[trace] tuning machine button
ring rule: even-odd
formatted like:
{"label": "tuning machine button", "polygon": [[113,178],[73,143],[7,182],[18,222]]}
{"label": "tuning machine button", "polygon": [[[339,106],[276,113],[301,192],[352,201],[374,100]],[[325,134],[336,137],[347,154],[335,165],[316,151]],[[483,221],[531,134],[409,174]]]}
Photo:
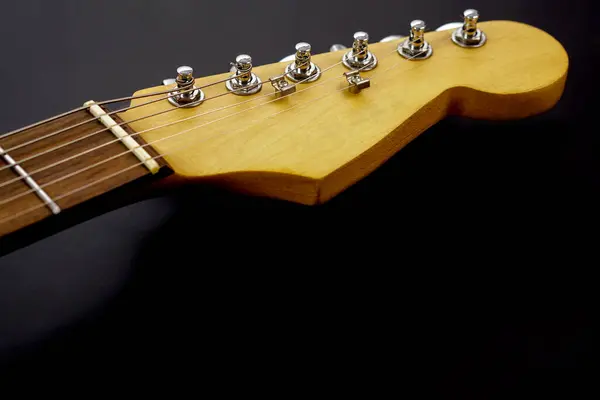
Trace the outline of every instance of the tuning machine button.
{"label": "tuning machine button", "polygon": [[374,69],[378,63],[376,56],[368,50],[369,35],[365,32],[356,32],[354,35],[354,40],[352,49],[343,56],[342,61],[346,68],[364,71],[368,71]]}
{"label": "tuning machine button", "polygon": [[228,90],[237,95],[251,95],[259,92],[262,88],[262,83],[259,77],[252,72],[252,58],[248,55],[243,54],[238,56],[237,55],[235,62],[231,63],[233,75],[227,80],[225,84]]}
{"label": "tuning machine button", "polygon": [[173,105],[177,107],[194,107],[200,105],[204,100],[205,96],[202,90],[195,87],[195,79],[193,75],[194,69],[188,66],[182,66],[177,69],[178,75],[174,82],[177,86],[175,91],[169,93],[168,101]]}
{"label": "tuning machine button", "polygon": [[469,48],[475,48],[483,46],[487,40],[486,36],[477,26],[479,18],[479,14],[477,10],[469,9],[463,12],[464,21],[463,24],[454,31],[452,35],[452,41],[459,46]]}
{"label": "tuning machine button", "polygon": [[294,61],[286,67],[285,72],[286,76],[294,82],[315,82],[321,75],[320,68],[311,61],[311,51],[312,49],[310,44],[303,42],[301,42],[296,45],[296,52]]}
{"label": "tuning machine button", "polygon": [[432,46],[425,40],[425,33],[426,25],[424,21],[420,20],[413,20],[410,25],[410,33],[408,38],[398,46],[398,53],[403,57],[410,60],[422,60],[431,57],[433,50]]}

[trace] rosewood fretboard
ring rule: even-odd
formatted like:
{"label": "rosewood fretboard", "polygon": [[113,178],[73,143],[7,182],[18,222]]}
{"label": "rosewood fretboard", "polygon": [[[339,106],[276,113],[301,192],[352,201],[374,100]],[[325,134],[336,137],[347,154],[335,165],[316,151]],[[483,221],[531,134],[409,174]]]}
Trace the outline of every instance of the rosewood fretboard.
{"label": "rosewood fretboard", "polygon": [[[56,204],[63,210],[152,173],[130,152],[53,184],[47,184],[56,180],[127,151],[126,147],[116,139],[112,132],[107,130],[28,161],[19,161],[53,148],[105,129],[97,119],[54,136],[11,151],[15,146],[94,118],[88,111],[81,111],[4,138],[0,140],[0,145],[31,177],[48,195],[52,200],[76,190],[78,192],[56,200]],[[6,203],[3,202],[19,194],[31,191],[31,187],[22,179],[0,187],[0,236],[15,231],[54,214],[35,193],[30,193]],[[13,168],[7,168],[0,171],[0,186],[19,176]],[[63,163],[36,173],[34,171],[105,144],[107,145]],[[143,148],[153,157],[158,155],[149,145]],[[78,191],[78,189],[114,174],[114,176]],[[139,134],[133,138],[141,145],[146,145]],[[156,158],[162,169],[166,164],[162,158]],[[135,132],[126,125],[122,125],[129,135]],[[124,122],[115,115],[110,116],[118,123]],[[8,164],[0,158],[0,168]],[[22,215],[23,211],[38,207]],[[124,173],[115,174],[128,168]]]}

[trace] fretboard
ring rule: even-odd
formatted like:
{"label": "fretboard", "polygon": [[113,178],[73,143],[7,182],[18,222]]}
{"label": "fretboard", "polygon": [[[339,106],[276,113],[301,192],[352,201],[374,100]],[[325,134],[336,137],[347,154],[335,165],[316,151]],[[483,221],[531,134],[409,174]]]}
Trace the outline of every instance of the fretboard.
{"label": "fretboard", "polygon": [[[0,139],[0,237],[46,218],[54,217],[69,208],[97,196],[156,172],[140,161],[139,152],[144,152],[163,170],[167,163],[138,135],[119,138],[88,110],[84,110]],[[127,135],[131,135],[135,132],[126,125],[121,125]],[[137,155],[131,149],[132,144],[142,146]],[[109,116],[118,124],[124,122],[115,115]],[[53,134],[52,136],[38,141],[34,140]],[[89,122],[76,127],[85,120]]]}

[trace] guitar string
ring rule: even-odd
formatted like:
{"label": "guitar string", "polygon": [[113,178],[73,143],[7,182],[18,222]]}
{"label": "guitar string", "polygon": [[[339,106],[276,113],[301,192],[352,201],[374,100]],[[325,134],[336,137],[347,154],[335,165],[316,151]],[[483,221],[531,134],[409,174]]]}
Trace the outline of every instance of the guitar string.
{"label": "guitar string", "polygon": [[[5,138],[24,131],[55,120],[62,118],[80,111],[87,110],[90,106],[82,106],[63,113],[50,117],[49,118],[15,130],[8,132],[4,134],[0,135],[0,140]],[[173,91],[173,89],[169,89],[164,91],[150,93],[142,95],[130,96],[97,102],[96,105],[103,105],[116,103],[142,98],[152,97],[160,95],[169,93]]]}
{"label": "guitar string", "polygon": [[[120,141],[120,139],[116,139],[101,145],[40,168],[29,172],[28,176],[30,176],[56,166],[84,155],[106,146]],[[247,109],[208,122],[196,127],[195,129],[209,125],[260,107],[267,104],[281,100],[277,98]],[[155,130],[170,126],[208,114],[204,113],[168,123],[131,134],[131,137],[135,136]],[[325,84],[335,79],[339,79],[339,77],[333,77],[319,83],[291,94],[288,97],[297,93],[300,93]],[[29,190],[4,201],[0,202],[1,205],[32,192],[34,190]],[[0,188],[23,179],[22,177],[16,177],[0,184]],[[82,172],[111,160],[110,158],[80,170]],[[67,177],[62,177],[57,180],[39,186],[42,188],[65,179]],[[128,150],[117,155],[116,157],[122,156],[130,153],[132,151]],[[157,140],[138,147],[142,148],[157,142]],[[322,71],[322,73],[340,64],[340,62]],[[269,93],[260,97],[264,97],[271,96],[275,93]],[[221,109],[230,108],[237,105],[230,105]],[[394,54],[395,50],[389,54]],[[212,110],[219,111],[222,109]]]}
{"label": "guitar string", "polygon": [[[221,111],[238,106],[267,97],[271,96],[275,93],[268,93],[236,104],[234,104],[215,109],[209,110],[203,113],[197,114],[143,131],[129,135],[134,136],[154,130],[159,129]],[[20,164],[68,146],[110,129],[110,127],[78,138],[63,144],[22,159],[17,161]],[[120,141],[122,140],[117,138],[109,142],[58,161],[41,168],[32,171],[27,175],[30,176],[94,151],[98,149]],[[148,118],[168,112],[175,109],[169,109],[169,110],[156,113],[152,115],[138,118],[115,125],[118,126]],[[0,188],[21,180],[26,179],[23,177],[16,177],[0,184]],[[342,60],[322,70],[321,73],[322,74],[342,64]],[[305,82],[310,77],[293,84],[294,87]],[[312,86],[319,86],[333,79],[338,79],[335,77]],[[0,171],[11,168],[10,164],[0,167]],[[230,93],[225,93],[211,97],[213,99]],[[5,149],[3,153],[8,153],[9,149]],[[395,50],[389,54],[394,54]],[[270,102],[265,102],[264,105]]]}
{"label": "guitar string", "polygon": [[[133,106],[126,107],[106,113],[106,117],[116,114],[166,100],[184,94],[203,89],[234,79],[235,75],[200,87],[196,87],[176,92],[177,88],[170,89],[169,96],[163,97]],[[4,149],[3,154],[19,149],[65,132],[88,123],[96,121],[105,115],[91,118],[59,130],[33,139],[12,147]],[[257,83],[246,87],[237,89],[223,93],[201,101],[190,103],[190,106],[194,106],[196,103],[201,104],[204,102],[218,98],[228,94],[233,94],[246,89],[251,89],[263,83]],[[174,111],[185,107],[179,106],[174,107],[154,114],[141,117],[136,120],[129,122],[133,122]],[[112,128],[105,128],[80,139],[83,139],[106,131]],[[121,126],[127,123],[125,121],[114,126]],[[0,136],[0,140],[4,137]],[[89,106],[85,108],[90,109]]]}
{"label": "guitar string", "polygon": [[[34,123],[17,129],[0,135],[0,140],[13,135],[59,119],[70,115],[80,111],[87,110],[90,106],[82,106]],[[141,98],[154,97],[163,94],[171,93],[174,89],[170,89],[162,91],[139,95],[117,98],[94,103],[98,106],[123,102]],[[205,88],[234,79],[235,75],[220,81],[214,82],[198,88],[197,89],[201,89]],[[185,92],[188,93],[194,90],[190,89]],[[123,111],[114,111],[118,113]],[[90,120],[93,121],[98,118]],[[161,100],[167,99],[167,97]]]}
{"label": "guitar string", "polygon": [[[141,162],[118,171],[70,191],[54,198],[54,201],[58,201],[116,176],[144,164],[145,163]],[[270,115],[257,121],[251,121],[254,123],[258,123],[298,107],[310,105],[331,95],[349,89],[349,87],[343,87],[318,98],[305,102],[296,104],[286,109]],[[44,204],[40,204],[38,205],[24,210],[7,218],[0,220],[0,224],[4,223],[38,209],[47,206]],[[404,59],[391,67],[381,72],[377,72],[371,75],[370,79],[381,73],[385,73],[395,68],[399,65],[403,63]],[[172,150],[171,152],[158,155],[151,158],[154,160],[161,158],[173,153]],[[229,132],[229,134],[239,133],[249,127],[244,127],[233,132]],[[215,137],[217,135],[202,139],[199,143],[209,140]],[[200,128],[200,126],[189,129],[187,132]],[[423,53],[420,53],[408,59],[409,60],[418,56]],[[181,134],[186,133],[185,131],[179,133]]]}
{"label": "guitar string", "polygon": [[[118,175],[139,166],[144,165],[144,161],[136,164],[99,179],[83,186],[56,197],[52,200],[57,201],[76,193],[80,191]],[[328,93],[322,97],[305,102],[297,104],[286,109],[270,115],[257,121],[252,121],[252,123],[257,123],[271,118],[282,113],[300,106],[304,106],[309,105],[333,94],[349,89],[349,86]],[[121,154],[117,155],[94,165],[85,168],[74,172],[64,177],[59,178],[40,187],[44,187],[53,184],[95,167],[96,166],[129,153],[129,150]],[[40,204],[15,214],[8,218],[0,220],[0,224],[6,222],[35,210],[47,206],[44,204]],[[200,128],[206,125],[204,124],[189,129],[170,136],[159,139],[150,143],[155,143],[160,141],[167,140]],[[377,72],[371,75],[370,79],[381,73],[385,73],[403,63],[406,60],[402,60],[383,71]],[[33,191],[31,190],[0,202],[0,205],[5,204]],[[169,152],[152,157],[153,160],[164,157],[173,152]],[[217,135],[214,135],[197,142],[200,143],[213,138]],[[264,103],[251,109],[244,110],[238,113],[248,111],[268,103]],[[241,129],[230,133],[237,133],[249,128],[245,127]],[[409,60],[419,56],[422,52],[408,59]],[[360,71],[370,65],[367,65],[357,70]],[[305,89],[303,91],[316,87],[316,85]],[[326,83],[322,81],[321,85]],[[231,116],[220,119],[222,120]],[[149,143],[144,146],[151,145]]]}
{"label": "guitar string", "polygon": [[[23,163],[41,156],[68,146],[89,138],[93,136],[112,129],[113,126],[96,131],[73,140],[35,154],[17,161],[17,163]],[[220,111],[227,108],[235,107],[270,96],[273,93],[269,93],[258,97],[254,97],[246,101],[225,107],[211,110],[197,115],[197,117]],[[130,123],[160,115],[179,109],[180,107],[176,107],[132,120],[132,121],[120,123],[114,126],[120,126]],[[228,91],[204,100],[204,102],[234,93]],[[341,61],[321,71],[322,74],[341,64]],[[302,80],[291,85],[296,86],[305,82],[311,77]],[[0,154],[5,154],[14,149],[16,147],[6,149]],[[4,166],[0,167],[0,171],[11,168],[8,164]],[[257,86],[259,85],[257,84],[247,87],[249,88]],[[152,102],[165,100],[161,98]],[[101,117],[98,117],[89,121],[93,121]],[[112,142],[120,141],[118,139]],[[240,88],[235,91],[241,90]]]}
{"label": "guitar string", "polygon": [[[88,154],[101,148],[121,141],[121,139],[115,139],[108,142],[48,165],[32,171],[28,173],[28,177],[35,174],[54,167],[66,162],[70,161],[83,155]],[[227,106],[219,109],[215,109],[208,113],[198,114],[182,119],[174,121],[138,132],[128,135],[132,137],[145,133],[170,126],[187,121],[215,112],[236,106],[245,103],[240,103],[233,105]],[[258,108],[264,105],[281,100],[278,98],[259,104],[255,106],[220,118],[203,124],[197,127],[203,127]],[[333,77],[319,83],[291,94],[300,93],[315,87],[321,86],[339,77]],[[22,177],[16,177],[0,184],[0,188],[23,179]],[[117,156],[120,156],[131,153],[131,150],[127,150]],[[157,141],[154,141],[138,147],[143,148]],[[270,93],[261,97],[271,96],[275,93]],[[102,160],[99,164],[91,166],[89,167],[94,167],[103,163]],[[43,188],[47,184],[40,186]],[[0,205],[4,204],[2,201]],[[27,194],[28,192],[23,193]]]}

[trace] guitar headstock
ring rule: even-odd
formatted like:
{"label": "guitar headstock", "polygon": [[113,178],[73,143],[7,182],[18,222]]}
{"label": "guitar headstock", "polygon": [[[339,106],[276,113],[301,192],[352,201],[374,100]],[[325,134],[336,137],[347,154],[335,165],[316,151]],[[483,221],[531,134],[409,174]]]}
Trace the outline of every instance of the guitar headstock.
{"label": "guitar headstock", "polygon": [[[194,107],[174,107],[175,101],[157,101],[145,106],[135,107],[155,98],[137,98],[132,101],[134,108],[119,115],[167,161],[180,178],[211,181],[243,192],[280,198],[307,204],[319,203],[327,200],[370,172],[425,130],[449,114],[494,120],[522,118],[548,110],[558,101],[564,88],[568,67],[568,57],[560,43],[543,31],[521,23],[506,21],[481,22],[476,27],[486,36],[466,35],[465,30],[469,30],[469,16],[465,14],[464,36],[454,30],[427,32],[417,20],[412,22],[409,38],[367,45],[366,35],[356,34],[353,48],[312,56],[306,43],[297,45],[296,62],[301,64],[303,70],[284,62],[250,68],[251,59],[240,56],[233,65],[238,77],[231,79],[232,73],[196,78],[194,84],[202,93],[186,90],[185,81],[191,79],[190,71],[180,71],[179,82],[171,85],[173,93],[182,92],[179,105],[198,105]],[[135,96],[165,91],[166,86],[142,89]],[[377,63],[361,60],[370,54],[376,57]],[[310,62],[319,68],[312,70]],[[343,56],[353,51],[348,59]]]}

